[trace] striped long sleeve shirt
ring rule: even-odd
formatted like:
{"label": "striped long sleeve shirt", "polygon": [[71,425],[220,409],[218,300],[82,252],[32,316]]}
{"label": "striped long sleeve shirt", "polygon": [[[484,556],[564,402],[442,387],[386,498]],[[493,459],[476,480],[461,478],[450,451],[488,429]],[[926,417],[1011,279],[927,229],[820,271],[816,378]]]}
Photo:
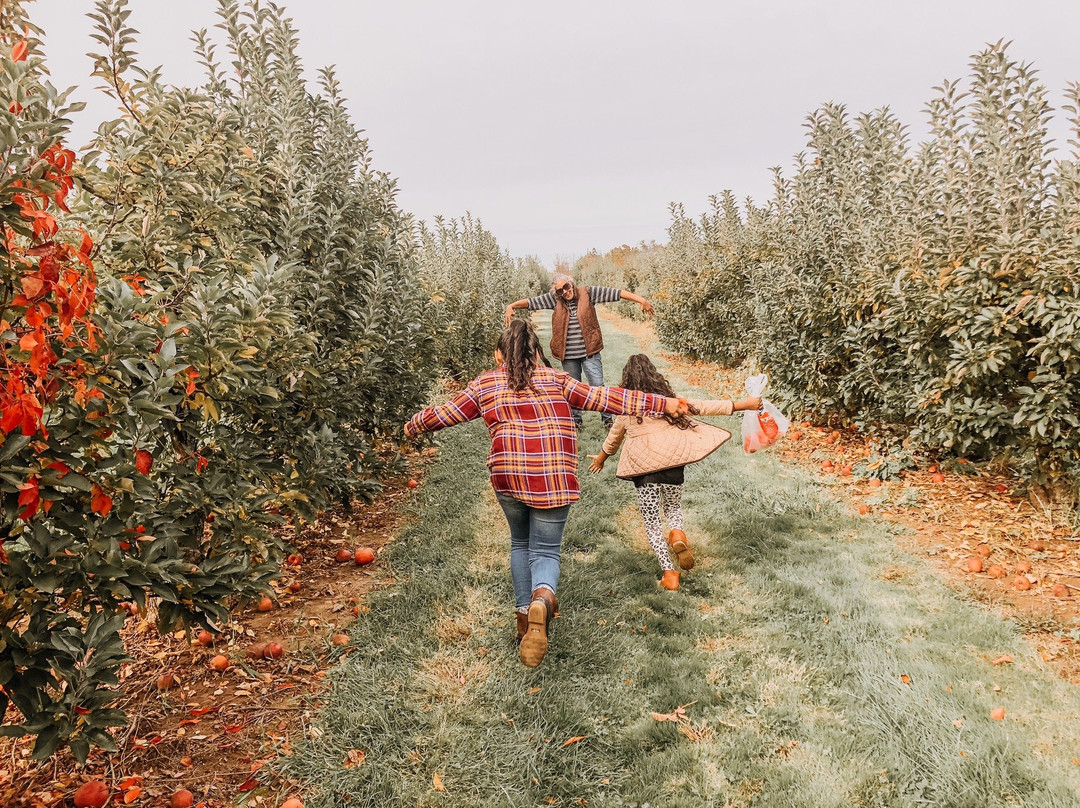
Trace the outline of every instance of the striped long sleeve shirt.
{"label": "striped long sleeve shirt", "polygon": [[465,390],[446,403],[423,410],[406,423],[405,431],[408,436],[436,430],[482,417],[491,435],[491,448],[487,461],[494,491],[511,496],[532,507],[553,508],[570,504],[579,500],[577,433],[571,410],[581,409],[631,415],[661,414],[665,409],[665,397],[613,387],[591,387],[575,380],[564,372],[541,366],[534,371],[531,388],[513,392],[509,387],[504,366],[475,378]]}
{"label": "striped long sleeve shirt", "polygon": [[[576,299],[568,302],[570,313],[567,327],[565,359],[581,359],[587,356],[585,340],[578,320]],[[594,305],[604,303],[618,302],[621,298],[621,290],[613,287],[589,286],[589,300]],[[559,302],[554,293],[550,292],[546,294],[527,299],[530,311],[556,308]]]}

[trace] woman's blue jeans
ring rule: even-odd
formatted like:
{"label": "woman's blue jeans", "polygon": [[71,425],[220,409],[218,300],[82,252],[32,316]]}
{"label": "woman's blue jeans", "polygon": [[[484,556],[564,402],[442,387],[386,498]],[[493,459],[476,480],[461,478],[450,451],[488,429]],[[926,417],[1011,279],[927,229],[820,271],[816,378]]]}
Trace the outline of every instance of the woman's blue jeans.
{"label": "woman's blue jeans", "polygon": [[521,608],[529,605],[533,591],[542,586],[556,592],[559,575],[562,538],[570,507],[569,505],[555,508],[534,508],[513,497],[496,492],[497,499],[506,517],[510,529],[511,541],[510,563],[516,607]]}
{"label": "woman's blue jeans", "polygon": [[[604,385],[604,374],[601,354],[597,353],[590,357],[574,359],[565,359],[561,361],[562,369],[573,378],[580,381],[584,380],[590,386],[596,387]],[[614,419],[614,415],[604,412],[602,416],[603,426],[610,427]],[[580,425],[582,420],[582,412],[574,409],[573,413],[575,421]]]}

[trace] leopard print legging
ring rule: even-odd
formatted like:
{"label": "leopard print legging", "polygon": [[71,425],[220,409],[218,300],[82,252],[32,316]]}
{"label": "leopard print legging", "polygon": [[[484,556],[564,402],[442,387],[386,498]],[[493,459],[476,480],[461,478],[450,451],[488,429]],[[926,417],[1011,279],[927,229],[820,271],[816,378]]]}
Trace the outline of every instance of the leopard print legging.
{"label": "leopard print legging", "polygon": [[681,509],[681,485],[645,484],[637,488],[640,509],[644,522],[648,540],[660,563],[662,570],[676,570],[664,535],[661,511],[666,518],[670,529],[683,530],[683,517]]}

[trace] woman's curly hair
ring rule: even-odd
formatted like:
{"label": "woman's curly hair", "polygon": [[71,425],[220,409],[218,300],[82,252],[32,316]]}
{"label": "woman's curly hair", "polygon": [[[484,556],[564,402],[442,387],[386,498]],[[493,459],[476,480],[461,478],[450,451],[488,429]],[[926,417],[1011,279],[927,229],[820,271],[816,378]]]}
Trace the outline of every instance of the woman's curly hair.
{"label": "woman's curly hair", "polygon": [[[646,354],[635,354],[630,357],[623,369],[620,386],[626,389],[638,390],[671,398],[677,397],[666,378],[659,372]],[[686,415],[672,416],[665,413],[663,417],[670,423],[677,426],[681,429],[693,428],[694,424]],[[696,408],[690,407],[691,414],[697,414]],[[642,423],[642,418],[638,415],[638,422]]]}

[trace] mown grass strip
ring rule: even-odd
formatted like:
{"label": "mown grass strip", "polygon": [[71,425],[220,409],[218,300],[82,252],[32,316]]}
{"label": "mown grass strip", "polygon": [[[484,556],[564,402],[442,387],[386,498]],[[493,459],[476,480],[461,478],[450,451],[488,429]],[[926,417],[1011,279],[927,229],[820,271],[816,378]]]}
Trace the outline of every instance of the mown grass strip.
{"label": "mown grass strip", "polygon": [[[710,605],[719,638],[707,642],[714,663],[710,675],[720,695],[719,711],[702,719],[733,722],[739,729],[720,730],[702,748],[704,760],[723,761],[726,782],[713,792],[704,764],[693,787],[704,798],[721,798],[734,804],[835,805],[1072,805],[1080,791],[1080,768],[1072,758],[1080,747],[1080,726],[1066,718],[1080,710],[1080,693],[1055,677],[1021,639],[1018,628],[952,592],[917,559],[899,551],[889,525],[844,514],[811,479],[765,452],[748,458],[733,441],[711,461],[689,469],[685,508],[706,560],[704,576],[685,576],[684,593],[701,595]],[[1017,659],[1016,666],[994,667],[988,662],[1006,651]],[[988,714],[993,706],[1006,705],[1006,721],[994,722]]]}
{"label": "mown grass strip", "polygon": [[[887,526],[841,513],[813,481],[767,454],[745,457],[735,441],[689,472],[684,507],[699,563],[675,594],[657,588],[658,564],[643,546],[631,486],[606,475],[583,477],[584,499],[570,513],[560,591],[561,612],[547,660],[535,671],[521,667],[510,640],[513,631],[506,526],[489,492],[483,466],[487,436],[476,426],[444,432],[444,453],[424,487],[416,523],[404,532],[390,557],[398,588],[378,595],[351,634],[361,647],[338,671],[311,744],[298,750],[287,771],[311,784],[308,806],[338,805],[613,806],[791,805],[796,806],[1067,806],[1080,794],[1076,690],[1046,671],[1012,626],[966,602],[921,569],[920,561],[898,551]],[[637,346],[608,327],[608,379]],[[581,454],[593,451],[602,439],[598,415],[587,415]],[[649,713],[667,713],[688,704],[683,722],[657,722]],[[1017,659],[1015,667],[992,667],[987,660],[1007,651]],[[991,722],[988,710],[998,702],[1008,708],[1005,722]],[[364,764],[346,768],[348,750],[364,750]]]}

